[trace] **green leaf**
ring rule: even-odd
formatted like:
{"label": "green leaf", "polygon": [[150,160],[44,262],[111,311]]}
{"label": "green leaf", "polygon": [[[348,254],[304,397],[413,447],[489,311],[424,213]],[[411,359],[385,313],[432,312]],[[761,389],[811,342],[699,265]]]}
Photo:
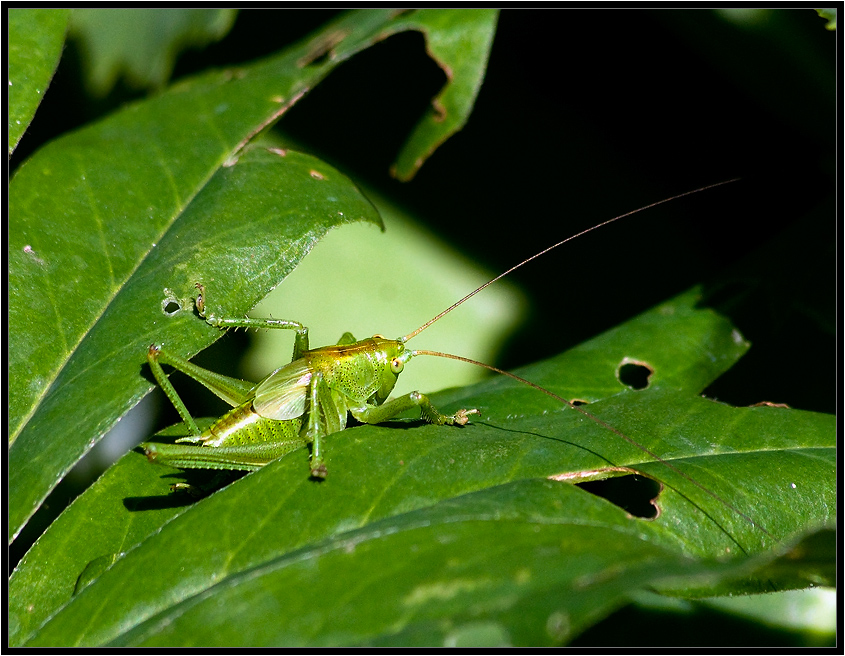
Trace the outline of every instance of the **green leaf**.
{"label": "green leaf", "polygon": [[33,118],[59,62],[65,39],[70,9],[11,8],[8,12],[9,59],[8,64],[9,85],[8,126],[8,155],[11,155]]}
{"label": "green leaf", "polygon": [[830,31],[836,31],[837,8],[817,8],[815,10],[820,17],[828,20],[824,28]]}
{"label": "green leaf", "polygon": [[[250,646],[302,646],[403,645],[464,647],[557,644],[622,601],[627,590],[657,579],[691,573],[708,573],[708,569],[627,532],[624,517],[595,499],[559,482],[533,480],[492,488],[352,531],[234,576],[142,624],[115,641],[110,646],[188,646],[232,644],[238,640]],[[251,619],[238,612],[241,623],[230,622],[231,611],[251,607]],[[275,623],[260,620],[273,610],[285,620]],[[350,586],[343,572],[356,571],[355,585]]]}
{"label": "green leaf", "polygon": [[[170,495],[170,485],[174,482],[165,467],[151,467],[145,457],[131,451],[112,467],[68,507],[32,547],[17,566],[9,580],[9,639],[11,644],[19,644],[54,612],[100,574],[92,565],[97,565],[106,569],[119,557],[140,543],[185,509],[193,500],[187,495]],[[181,424],[156,434],[158,438],[178,437],[185,434]],[[177,469],[169,469],[171,476],[183,477]],[[200,420],[199,424],[204,428],[209,422]],[[135,496],[127,497],[129,489]]]}
{"label": "green leaf", "polygon": [[[636,592],[632,603],[592,626],[573,641],[569,646],[601,645],[605,647],[630,648],[634,646],[673,647],[680,645],[694,645],[698,648],[734,646],[760,647],[764,645],[779,646],[825,646],[834,644],[836,629],[836,591],[831,588],[810,588],[755,595],[745,595],[694,600],[673,598],[647,591]],[[835,544],[834,531],[827,531],[829,539]],[[785,553],[792,558],[796,546]],[[822,531],[810,537],[817,537],[826,532]]]}
{"label": "green leaf", "polygon": [[[138,266],[120,286],[62,368],[52,390],[39,403],[38,410],[11,447],[12,490],[33,500],[38,491],[48,489],[83,452],[97,432],[92,418],[111,423],[153,387],[141,373],[149,344],[162,342],[178,352],[191,352],[214,341],[221,332],[197,320],[190,297],[193,282],[204,282],[215,306],[234,316],[258,301],[271,286],[288,274],[318,238],[332,227],[359,220],[379,221],[374,209],[344,176],[315,158],[288,151],[285,155],[262,147],[243,152],[235,165],[221,168],[155,243],[149,244]],[[73,321],[75,306],[86,305],[81,286],[58,311]],[[31,273],[50,279],[51,262],[31,262]],[[113,253],[106,243],[100,260],[109,268],[112,254],[119,261],[121,253]],[[63,430],[70,434],[58,440]]]}
{"label": "green leaf", "polygon": [[[573,489],[536,479],[494,488],[352,532],[230,578],[146,622],[112,642],[111,646],[306,646],[481,647],[554,645],[563,643],[628,599],[630,591],[677,577],[714,579],[748,567],[742,561],[728,564],[690,560],[634,535],[621,516],[611,517],[597,500],[577,498]],[[349,587],[345,572],[356,571],[357,585]],[[231,610],[252,609],[232,621]],[[265,621],[280,615],[291,620],[282,622]],[[315,572],[319,572],[319,585],[314,585]]]}
{"label": "green leaf", "polygon": [[[307,450],[296,451],[188,508],[158,529],[155,518],[133,537],[143,541],[134,548],[121,538],[125,517],[145,510],[110,508],[112,532],[97,548],[61,534],[86,535],[86,525],[104,514],[103,498],[85,493],[42,539],[44,546],[32,563],[50,563],[53,548],[76,554],[48,576],[61,581],[65,591],[44,603],[64,603],[91,553],[128,552],[58,612],[27,644],[44,645],[175,644],[281,645],[448,644],[495,638],[514,644],[563,643],[622,603],[633,588],[659,586],[683,595],[767,591],[822,582],[826,572],[794,557],[754,574],[782,551],[779,542],[832,522],[835,505],[835,417],[774,407],[732,408],[697,396],[699,390],[736,360],[747,346],[728,322],[709,310],[696,309],[699,293],[695,289],[571,351],[517,373],[562,395],[592,400],[589,411],[671,463],[672,470],[602,426],[531,389],[501,377],[439,395],[434,401],[444,410],[479,406],[483,417],[462,429],[400,422],[349,429],[326,439],[329,478],[322,484],[309,480]],[[651,521],[633,517],[604,500],[560,483],[617,474],[623,466],[654,477],[666,486],[656,502],[661,514]],[[174,502],[172,496],[159,496],[147,474],[136,479],[119,471],[145,462],[133,452],[102,478],[119,497],[136,500],[148,494],[147,509]],[[617,381],[616,370],[625,357],[648,363],[654,370],[649,389],[633,392]],[[12,575],[12,589],[31,574],[29,561]],[[711,559],[733,555],[739,560],[718,564]],[[718,499],[677,472],[691,475]],[[355,571],[354,587],[339,572]],[[158,469],[170,482],[172,470]],[[228,611],[217,616],[216,603]]]}
{"label": "green leaf", "polygon": [[[791,590],[763,595],[755,595],[707,599],[699,602],[703,605],[742,617],[759,624],[774,626],[785,630],[802,631],[815,634],[816,640],[823,637],[834,638],[836,631],[836,590],[823,588],[811,588],[804,590]],[[811,539],[826,537],[833,552],[836,548],[836,537],[834,531],[828,530],[810,536]],[[805,540],[787,553],[786,557],[795,558],[797,551],[809,540]],[[831,565],[835,562],[832,552],[825,555]],[[805,561],[807,556],[801,556]]]}
{"label": "green leaf", "polygon": [[84,55],[84,69],[87,87],[93,95],[102,96],[108,93],[122,74],[132,86],[158,88],[165,85],[169,79],[179,52],[191,47],[201,47],[222,38],[229,32],[238,11],[234,9],[174,8],[97,8],[75,8],[71,22],[70,33],[81,41]]}
{"label": "green leaf", "polygon": [[152,99],[133,104],[103,120],[48,144],[18,169],[10,185],[9,303],[10,347],[10,541],[70,467],[153,386],[141,373],[147,346],[155,340],[190,357],[220,336],[219,331],[199,325],[189,311],[166,317],[165,308],[189,309],[193,283],[205,281],[219,308],[233,316],[247,311],[285,276],[330,227],[357,220],[378,221],[372,209],[340,174],[316,160],[267,152],[243,155],[244,144],[273,122],[345,58],[397,31],[412,28],[385,9],[346,14],[312,37],[278,55],[241,68],[206,74],[183,82]]}
{"label": "green leaf", "polygon": [[435,98],[400,153],[392,171],[396,178],[407,181],[411,179],[427,158],[447,139],[464,126],[482,84],[496,26],[498,10],[473,8],[469,9],[426,9],[413,13],[408,20],[408,25],[423,32],[426,37],[428,52],[446,74],[448,81],[442,92]]}

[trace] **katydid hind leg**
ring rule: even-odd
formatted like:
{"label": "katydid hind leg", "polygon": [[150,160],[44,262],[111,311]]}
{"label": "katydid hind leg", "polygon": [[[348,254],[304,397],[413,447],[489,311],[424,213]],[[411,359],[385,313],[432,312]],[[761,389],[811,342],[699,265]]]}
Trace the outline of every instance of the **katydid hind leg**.
{"label": "katydid hind leg", "polygon": [[242,404],[247,400],[254,386],[251,382],[236,378],[226,376],[198,366],[187,360],[171,353],[159,345],[151,345],[148,357],[152,369],[154,362],[158,364],[167,364],[184,373],[204,386],[232,407]]}
{"label": "katydid hind leg", "polygon": [[148,363],[153,374],[160,386],[179,414],[191,435],[176,441],[197,443],[202,441],[202,432],[161,367],[162,363],[167,364],[184,373],[204,386],[217,396],[234,407],[243,403],[247,400],[254,385],[250,382],[222,375],[196,365],[183,358],[170,353],[158,345],[152,344],[148,351]]}
{"label": "katydid hind leg", "polygon": [[157,382],[176,409],[188,430],[193,438],[199,438],[202,433],[182,400],[164,372],[159,361],[161,357],[161,348],[154,344],[149,347],[147,356],[148,364],[153,375]]}
{"label": "katydid hind leg", "polygon": [[272,440],[264,443],[229,447],[209,447],[151,443],[143,445],[149,461],[185,469],[200,469],[256,471],[273,460],[304,446],[305,440],[298,438]]}

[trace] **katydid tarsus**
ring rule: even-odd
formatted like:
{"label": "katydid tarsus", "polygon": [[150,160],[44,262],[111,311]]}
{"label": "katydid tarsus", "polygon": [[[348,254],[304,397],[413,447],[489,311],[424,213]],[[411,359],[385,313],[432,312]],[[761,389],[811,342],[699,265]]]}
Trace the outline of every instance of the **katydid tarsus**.
{"label": "katydid tarsus", "polygon": [[[323,441],[327,435],[345,430],[348,413],[361,423],[382,423],[411,408],[418,407],[422,420],[439,425],[465,425],[477,409],[462,409],[451,415],[442,414],[423,393],[415,391],[395,399],[388,399],[403,368],[415,356],[426,355],[449,358],[481,366],[524,383],[589,418],[658,461],[767,534],[758,523],[669,462],[578,405],[512,373],[463,357],[434,351],[407,349],[407,342],[491,284],[546,253],[593,230],[661,204],[731,182],[729,180],[682,193],[607,220],[560,241],[527,258],[476,289],[407,335],[392,340],[380,335],[358,341],[348,332],[334,345],[310,349],[307,327],[296,321],[273,319],[220,317],[211,312],[206,288],[197,282],[196,310],[206,322],[219,328],[265,328],[294,330],[295,336],[292,362],[280,367],[256,384],[224,376],[197,366],[154,344],[149,347],[148,360],[152,373],[181,416],[190,436],[179,439],[175,445],[149,443],[142,445],[149,460],[181,468],[255,471],[276,458],[311,445],[310,472],[315,479],[325,479],[327,472]],[[163,371],[162,362],[190,375],[234,408],[201,431]]]}

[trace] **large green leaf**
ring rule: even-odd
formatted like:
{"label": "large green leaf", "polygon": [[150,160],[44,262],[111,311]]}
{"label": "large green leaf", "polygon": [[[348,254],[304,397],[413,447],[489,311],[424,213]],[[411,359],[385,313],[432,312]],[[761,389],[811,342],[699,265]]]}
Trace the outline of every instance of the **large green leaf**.
{"label": "large green leaf", "polygon": [[[805,563],[757,577],[741,564],[714,565],[712,558],[750,554],[766,559],[780,541],[831,522],[835,499],[834,452],[835,422],[832,416],[773,407],[733,408],[699,397],[698,392],[733,363],[748,347],[727,321],[710,311],[695,308],[699,294],[694,290],[567,353],[519,372],[559,394],[592,401],[588,410],[669,461],[677,470],[657,461],[597,423],[512,380],[497,378],[437,397],[443,408],[480,407],[483,417],[462,429],[424,425],[361,426],[329,437],[326,451],[331,475],[323,484],[307,479],[307,451],[294,452],[190,507],[173,520],[175,497],[163,494],[151,471],[171,481],[174,471],[145,465],[140,454],[130,453],[67,511],[42,538],[11,578],[12,599],[27,589],[39,610],[33,622],[21,600],[10,611],[17,644],[62,604],[67,604],[32,638],[31,645],[101,644],[114,640],[151,645],[165,625],[175,628],[161,637],[168,644],[212,644],[208,631],[222,644],[356,644],[387,639],[391,633],[429,645],[478,629],[523,645],[565,641],[621,603],[632,587],[662,586],[683,594],[766,591],[823,582]],[[616,474],[624,466],[650,475],[667,485],[657,502],[661,514],[653,521],[635,518],[587,493],[554,483]],[[654,371],[649,389],[635,392],[620,384],[615,371],[627,359],[647,363]],[[97,558],[105,573],[71,599],[74,584]],[[331,593],[340,571],[355,571],[355,588]],[[269,633],[231,633],[245,627],[249,613]],[[223,618],[209,613],[207,606],[220,603],[229,611]],[[553,615],[562,628],[543,634]],[[289,601],[292,606],[276,607],[265,596]],[[708,489],[702,489],[676,471],[682,470]]]}
{"label": "large green leaf", "polygon": [[9,86],[8,125],[8,156],[12,153],[29,125],[45,93],[59,61],[64,43],[70,13],[70,9],[10,8],[8,12],[9,59],[8,64]]}
{"label": "large green leaf", "polygon": [[[174,496],[169,503],[156,503],[156,499],[167,498],[172,482],[137,453],[130,453],[121,460],[119,465],[110,469],[63,513],[23,558],[10,579],[10,610],[9,639],[11,644],[18,644],[72,596],[77,586],[83,587],[85,577],[94,578],[111,564],[113,560],[147,538],[173,517],[185,509],[185,499]],[[126,489],[144,489],[142,497],[126,498]],[[165,431],[161,435],[173,434]]]}
{"label": "large green leaf", "polygon": [[[112,642],[109,646],[181,647],[244,646],[417,646],[474,647],[555,645],[563,643],[625,601],[630,591],[683,577],[709,580],[751,569],[746,562],[725,564],[688,559],[636,534],[623,515],[565,485],[533,480],[492,488],[374,524],[280,558],[230,578],[143,623]],[[350,587],[347,575],[356,572],[355,584]]]}
{"label": "large green leaf", "polygon": [[400,30],[415,29],[414,12],[397,16],[390,10],[350,12],[311,38],[267,60],[236,69],[206,74],[183,82],[155,98],[129,106],[99,122],[50,143],[19,168],[10,184],[9,269],[10,366],[9,539],[13,539],[53,486],[83,454],[153,386],[141,373],[146,345],[158,340],[190,357],[218,337],[220,332],[198,324],[188,311],[166,317],[163,308],[189,308],[192,284],[205,281],[219,308],[232,315],[243,314],[281,280],[328,228],[357,219],[377,220],[371,209],[337,172],[316,161],[267,153],[253,155],[293,177],[258,171],[243,156],[243,147],[253,136],[274,121],[341,62],[358,51]]}

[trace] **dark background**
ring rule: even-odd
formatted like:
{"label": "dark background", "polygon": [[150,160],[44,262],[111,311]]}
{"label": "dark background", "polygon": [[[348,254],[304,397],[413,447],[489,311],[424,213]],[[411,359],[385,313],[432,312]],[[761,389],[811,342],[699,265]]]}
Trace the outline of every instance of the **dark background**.
{"label": "dark background", "polygon": [[[533,310],[497,364],[509,368],[561,352],[690,287],[703,283],[708,304],[728,316],[753,346],[747,355],[704,394],[738,406],[769,400],[805,410],[836,411],[836,302],[837,296],[836,129],[842,125],[836,110],[837,37],[811,9],[760,11],[748,22],[732,22],[712,10],[505,10],[501,14],[485,81],[466,128],[445,143],[408,184],[392,180],[387,172],[411,130],[447,78],[425,52],[422,34],[408,33],[393,36],[342,65],[280,120],[285,133],[357,180],[397,201],[441,236],[491,270],[500,271],[571,234],[616,215],[691,189],[739,176],[741,181],[652,209],[586,236],[512,274],[530,299]],[[243,10],[227,38],[203,50],[186,52],[177,62],[174,79],[213,67],[225,67],[271,54],[326,23],[335,11]],[[48,93],[10,163],[11,171],[41,144],[147,93],[122,83],[104,99],[89,98],[83,90],[80,46],[70,40]],[[236,376],[236,359],[245,339],[242,335],[219,342],[205,353],[220,372]],[[48,504],[57,511],[71,493],[59,487]],[[233,363],[220,367],[224,349]]]}

